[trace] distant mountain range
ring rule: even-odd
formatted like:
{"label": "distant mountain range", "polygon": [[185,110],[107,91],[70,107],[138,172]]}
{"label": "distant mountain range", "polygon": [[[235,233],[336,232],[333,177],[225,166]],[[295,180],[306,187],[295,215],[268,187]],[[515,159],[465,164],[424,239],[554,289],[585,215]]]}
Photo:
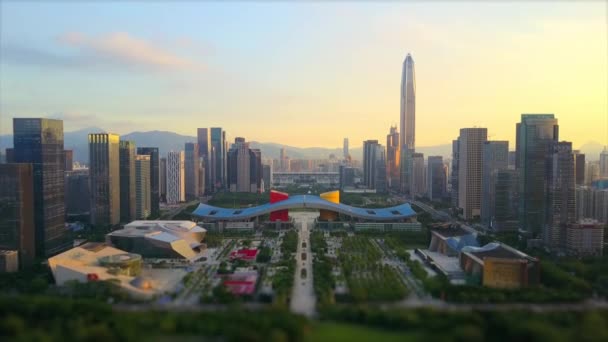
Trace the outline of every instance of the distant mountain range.
{"label": "distant mountain range", "polygon": [[[196,142],[196,136],[188,136],[166,131],[149,131],[147,132],[134,132],[121,136],[121,139],[134,141],[137,147],[153,146],[159,148],[161,156],[168,152],[183,150],[185,142]],[[252,148],[260,148],[263,158],[279,158],[281,148],[285,147],[287,156],[293,159],[326,159],[332,154],[339,158],[342,156],[342,148],[331,148],[313,147],[303,148],[273,143],[266,143],[251,141]],[[64,143],[65,149],[72,149],[74,153],[74,160],[83,163],[88,163],[88,134],[104,132],[102,128],[94,127],[82,129],[64,133]],[[451,144],[433,146],[419,147],[415,150],[427,156],[432,155],[437,155],[450,158],[452,148]],[[579,148],[586,156],[587,160],[598,160],[603,146],[596,142],[588,142]],[[13,135],[0,135],[0,151],[4,152],[4,148],[13,147]],[[362,160],[362,147],[350,148],[350,153],[353,159]]]}

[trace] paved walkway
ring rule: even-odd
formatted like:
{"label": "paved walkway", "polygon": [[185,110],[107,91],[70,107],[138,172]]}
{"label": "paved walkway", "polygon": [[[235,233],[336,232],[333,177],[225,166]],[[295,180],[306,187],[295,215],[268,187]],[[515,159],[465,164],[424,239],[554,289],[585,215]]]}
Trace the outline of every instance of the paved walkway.
{"label": "paved walkway", "polygon": [[[313,224],[314,218],[318,216],[318,212],[295,212],[290,214],[294,219],[297,227],[301,223],[301,228],[298,232],[298,246],[296,256],[296,269],[294,281],[293,291],[290,304],[290,308],[292,312],[302,314],[309,317],[313,316],[315,312],[316,298],[314,293],[313,282],[312,260],[309,236],[310,235],[309,226]],[[306,277],[302,277],[302,270],[306,269]],[[306,255],[306,260],[301,259],[304,252]],[[306,248],[302,247],[303,242],[306,242]]]}

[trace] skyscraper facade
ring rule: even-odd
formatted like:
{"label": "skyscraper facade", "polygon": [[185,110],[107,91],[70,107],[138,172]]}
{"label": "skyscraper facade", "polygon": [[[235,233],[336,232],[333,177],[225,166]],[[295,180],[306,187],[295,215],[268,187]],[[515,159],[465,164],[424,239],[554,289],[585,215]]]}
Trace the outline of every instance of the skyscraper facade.
{"label": "skyscraper facade", "polygon": [[543,237],[546,245],[551,248],[564,248],[566,240],[566,233],[568,225],[576,221],[576,209],[575,200],[576,196],[575,187],[575,171],[574,156],[571,142],[554,142],[551,147],[550,166],[548,174],[548,205]]}
{"label": "skyscraper facade", "polygon": [[459,198],[458,191],[458,180],[459,176],[458,172],[459,168],[459,154],[460,144],[458,139],[452,141],[452,156],[450,178],[450,187],[451,203],[453,208],[458,209],[458,202]]}
{"label": "skyscraper facade", "polygon": [[402,72],[400,98],[400,149],[401,153],[400,160],[401,178],[400,176],[401,191],[408,193],[411,191],[412,171],[413,163],[408,159],[412,157],[415,150],[415,71],[413,57],[408,53],[403,63]]}
{"label": "skyscraper facade", "polygon": [[386,192],[386,160],[384,147],[379,144],[377,140],[368,140],[363,142],[363,179],[364,185],[370,189],[374,189],[378,192]]}
{"label": "skyscraper facade", "polygon": [[90,203],[91,207],[90,214],[90,219],[92,224],[101,226],[114,225],[120,223],[120,161],[119,135],[108,133],[96,133],[88,135],[89,143],[89,173],[91,198]]}
{"label": "skyscraper facade", "polygon": [[177,204],[186,200],[185,195],[185,157],[183,151],[175,152],[172,151],[168,153],[167,162],[167,204]]}
{"label": "skyscraper facade", "polygon": [[579,186],[583,186],[585,183],[585,173],[586,161],[585,154],[581,153],[578,149],[573,151],[574,156],[575,170],[575,175],[576,185]]}
{"label": "skyscraper facade", "polygon": [[519,187],[518,171],[513,169],[500,169],[496,171],[494,178],[494,196],[492,217],[490,221],[492,231],[516,231],[518,227]]}
{"label": "skyscraper facade", "polygon": [[389,132],[387,136],[386,151],[386,157],[387,179],[387,183],[390,188],[394,188],[399,189],[400,170],[399,169],[400,151],[399,147],[400,147],[399,133],[396,126],[391,126]]}
{"label": "skyscraper facade", "polygon": [[200,180],[204,182],[204,191],[200,193],[204,195],[204,192],[210,192],[213,190],[208,188],[210,183],[212,183],[209,178],[210,172],[209,168],[210,162],[209,156],[210,152],[209,135],[209,130],[206,128],[198,128],[197,133],[197,139],[199,147],[199,159],[202,161],[202,165],[204,169],[203,173],[205,178]]}
{"label": "skyscraper facade", "polygon": [[199,170],[200,166],[199,157],[199,147],[198,143],[185,143],[185,192],[186,200],[193,200],[199,198]]}
{"label": "skyscraper facade", "polygon": [[136,155],[135,148],[135,142],[131,141],[126,141],[120,140],[119,145],[120,173],[120,220],[127,223],[136,219],[136,202],[135,165],[135,159]]}
{"label": "skyscraper facade", "polygon": [[414,153],[412,157],[412,171],[411,194],[414,197],[418,196],[420,197],[426,195],[426,173],[424,159],[424,154],[420,153]]}
{"label": "skyscraper facade", "polygon": [[64,171],[72,171],[73,169],[73,150],[64,150],[64,154],[65,166]]}
{"label": "skyscraper facade", "polygon": [[36,249],[36,255],[40,257],[49,256],[57,253],[68,247],[71,242],[67,238],[67,231],[65,224],[64,175],[65,162],[64,157],[64,148],[63,121],[43,118],[13,118],[13,125],[13,151],[12,162],[19,163],[31,163],[33,167],[34,214]]}
{"label": "skyscraper facade", "polygon": [[442,156],[429,156],[427,160],[427,190],[428,198],[432,201],[441,201],[445,197],[446,189],[446,174]]}
{"label": "skyscraper facade", "polygon": [[89,169],[77,169],[73,171],[66,171],[65,176],[65,209],[67,217],[74,216],[88,215],[91,209],[90,202],[91,197],[90,190]]}
{"label": "skyscraper facade", "polygon": [[608,147],[605,146],[603,150],[600,154],[599,163],[599,168],[600,178],[608,178]]}
{"label": "skyscraper facade", "polygon": [[459,143],[458,197],[458,205],[462,212],[464,219],[469,220],[480,216],[481,212],[481,201],[482,167],[483,145],[487,140],[487,128],[465,128],[460,130]]}
{"label": "skyscraper facade", "polygon": [[481,205],[481,222],[486,228],[490,228],[496,215],[496,191],[497,175],[499,170],[507,170],[509,163],[508,141],[487,141],[483,143],[482,166],[482,182]]}
{"label": "skyscraper facade", "polygon": [[151,212],[151,194],[150,171],[151,171],[150,164],[151,157],[148,155],[137,155],[135,159],[135,182],[136,186],[135,192],[136,196],[135,207],[135,219],[147,219]]}
{"label": "skyscraper facade", "polygon": [[137,154],[142,155],[150,155],[150,163],[151,201],[151,217],[155,218],[159,217],[160,213],[160,204],[159,206],[160,199],[160,162],[159,149],[156,147],[137,147]]}
{"label": "skyscraper facade", "polygon": [[237,137],[234,144],[231,147],[228,153],[228,187],[231,192],[261,192],[262,176],[261,152],[257,149],[250,149],[248,144],[243,137]]}
{"label": "skyscraper facade", "polygon": [[24,164],[0,164],[0,250],[17,250],[18,254],[20,267],[27,266],[32,264],[36,255],[34,212],[34,176],[33,165],[30,163]]}
{"label": "skyscraper facade", "polygon": [[534,237],[539,237],[546,224],[546,214],[548,206],[548,174],[551,148],[558,139],[558,122],[553,114],[522,114],[520,123],[516,124],[516,150],[517,154],[516,167],[519,172],[519,224],[522,229],[528,232]]}
{"label": "skyscraper facade", "polygon": [[210,129],[210,159],[211,157],[210,169],[211,173],[210,178],[212,188],[216,191],[224,187],[226,182],[226,154],[225,133],[222,128],[214,127]]}
{"label": "skyscraper facade", "polygon": [[[159,176],[160,186],[159,184],[160,199],[162,202],[166,202],[167,186],[167,176],[166,172],[167,168],[167,161],[166,157],[161,157],[160,160],[159,172]],[[204,191],[204,186],[203,189]]]}

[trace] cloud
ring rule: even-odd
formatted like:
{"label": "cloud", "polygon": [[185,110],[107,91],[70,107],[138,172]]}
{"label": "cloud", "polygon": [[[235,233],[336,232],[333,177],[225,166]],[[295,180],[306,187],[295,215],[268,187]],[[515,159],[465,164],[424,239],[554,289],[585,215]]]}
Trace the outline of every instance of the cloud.
{"label": "cloud", "polygon": [[65,46],[76,48],[82,53],[88,55],[93,55],[111,61],[133,65],[139,65],[157,67],[168,69],[189,69],[200,66],[188,58],[181,57],[169,51],[144,40],[132,36],[125,32],[116,32],[97,37],[90,37],[82,33],[76,32],[68,32],[58,37],[58,41]]}
{"label": "cloud", "polygon": [[[173,50],[133,36],[125,32],[117,32],[96,36],[91,36],[78,32],[68,32],[57,37],[56,42],[58,46],[51,50],[43,49],[17,42],[3,42],[0,54],[2,62],[27,65],[76,68],[104,69],[111,68],[128,68],[138,70],[172,70],[176,71],[183,70],[203,70],[202,64],[192,59],[178,55]],[[165,44],[183,52],[187,47],[182,38],[171,44]]]}

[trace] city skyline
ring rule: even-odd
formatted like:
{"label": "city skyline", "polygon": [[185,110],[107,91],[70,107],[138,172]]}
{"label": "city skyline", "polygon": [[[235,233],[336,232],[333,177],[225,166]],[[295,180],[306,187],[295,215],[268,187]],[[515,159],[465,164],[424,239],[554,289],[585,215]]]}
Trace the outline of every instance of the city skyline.
{"label": "city skyline", "polygon": [[[602,3],[568,4],[475,4],[475,15],[466,9],[472,4],[447,4],[439,8],[417,4],[358,4],[345,7],[335,4],[251,4],[239,24],[226,24],[225,30],[212,30],[218,19],[200,25],[192,14],[222,18],[231,14],[232,4],[188,4],[170,5],[175,14],[167,17],[164,4],[144,5],[147,19],[127,20],[137,8],[131,4],[69,4],[71,16],[68,21],[62,13],[64,5],[3,3],[0,48],[3,73],[0,77],[0,135],[12,132],[11,117],[53,117],[64,119],[67,131],[95,125],[119,134],[160,129],[194,136],[190,123],[199,127],[218,126],[230,133],[229,138],[246,135],[253,141],[271,141],[293,146],[311,146],[310,135],[315,134],[314,145],[324,147],[340,146],[341,137],[348,137],[354,147],[369,139],[382,139],[387,129],[398,121],[401,62],[408,51],[416,58],[418,95],[417,146],[447,145],[460,127],[487,127],[489,139],[515,141],[514,128],[521,113],[553,113],[560,118],[562,137],[577,147],[591,141],[606,144],[606,115],[606,54],[605,7]],[[183,17],[179,25],[167,25],[166,32],[158,32],[150,25],[154,19],[171,23]],[[38,20],[49,30],[33,32],[27,25]],[[329,57],[319,51],[338,43],[342,45]],[[302,47],[294,50],[286,35],[295,35]],[[563,69],[563,60],[577,60],[577,67]],[[332,14],[347,8],[345,14],[335,22]],[[256,26],[256,30],[245,32],[240,25]],[[116,9],[124,10],[125,16],[116,16]],[[289,82],[279,79],[280,75],[289,75]],[[363,32],[359,22],[369,24]],[[267,23],[263,20],[269,16],[276,18]],[[139,54],[128,47],[137,45]],[[53,84],[52,97],[46,90]],[[298,131],[286,129],[298,125]],[[254,50],[253,41],[261,45]],[[93,11],[100,19],[90,17]],[[517,29],[510,27],[516,21]]]}

